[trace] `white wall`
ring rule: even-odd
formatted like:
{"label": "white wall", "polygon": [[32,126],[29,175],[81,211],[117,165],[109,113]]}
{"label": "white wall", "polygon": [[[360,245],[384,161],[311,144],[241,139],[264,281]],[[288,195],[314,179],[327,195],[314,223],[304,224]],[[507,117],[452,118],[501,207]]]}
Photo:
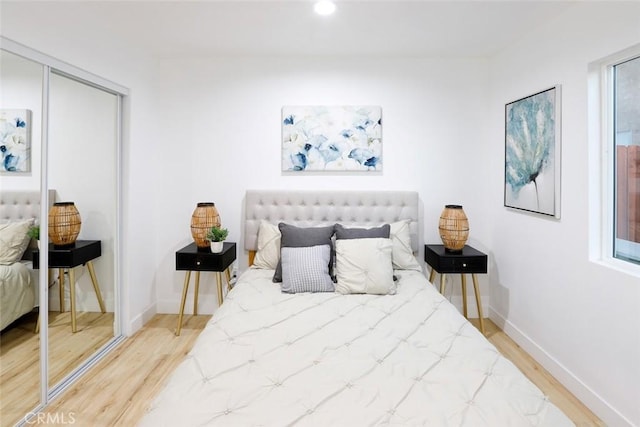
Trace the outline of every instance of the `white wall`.
{"label": "white wall", "polygon": [[[439,215],[445,203],[463,203],[472,224],[482,202],[456,176],[479,154],[486,110],[487,65],[485,61],[476,59],[340,58],[296,58],[167,59],[160,61],[159,80],[162,84],[161,111],[162,135],[156,148],[163,170],[162,180],[155,187],[157,226],[163,232],[156,235],[158,311],[177,313],[185,273],[175,271],[174,251],[191,242],[189,227],[190,216],[198,201],[214,201],[220,213],[222,224],[230,230],[230,240],[237,242],[241,269],[246,268],[246,254],[241,243],[242,200],[247,189],[288,189],[417,190],[424,205],[425,242],[439,242],[437,227]],[[281,169],[281,108],[285,105],[381,105],[383,112],[383,172],[379,174],[282,174]],[[212,275],[203,274],[201,289],[201,312],[210,313],[217,306]],[[472,242],[481,243],[489,234],[478,222],[472,233]]]}
{"label": "white wall", "polygon": [[[594,172],[588,169],[587,111],[587,64],[640,41],[640,3],[612,6],[605,3],[581,3],[574,6],[526,38],[515,43],[491,61],[489,134],[484,143],[488,154],[489,184],[476,187],[488,201],[486,215],[491,235],[489,243],[493,264],[491,279],[491,317],[537,359],[610,425],[640,425],[640,309],[640,279],[589,261],[588,218],[588,176]],[[562,180],[561,220],[556,220],[502,208],[504,157],[504,104],[557,84],[562,85]],[[487,166],[481,164],[476,170],[481,174]]]}
{"label": "white wall", "polygon": [[40,190],[41,139],[42,93],[42,80],[43,66],[7,52],[2,52],[0,62],[0,108],[13,109],[26,109],[31,111],[31,171],[22,173],[14,173],[6,172],[0,173],[0,190]]}

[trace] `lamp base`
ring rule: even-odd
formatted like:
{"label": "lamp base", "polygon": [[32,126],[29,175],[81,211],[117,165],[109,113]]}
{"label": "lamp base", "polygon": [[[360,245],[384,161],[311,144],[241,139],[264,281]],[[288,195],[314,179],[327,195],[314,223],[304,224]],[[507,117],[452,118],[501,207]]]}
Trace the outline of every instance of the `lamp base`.
{"label": "lamp base", "polygon": [[461,254],[463,253],[463,249],[449,249],[445,247],[445,252],[451,254]]}

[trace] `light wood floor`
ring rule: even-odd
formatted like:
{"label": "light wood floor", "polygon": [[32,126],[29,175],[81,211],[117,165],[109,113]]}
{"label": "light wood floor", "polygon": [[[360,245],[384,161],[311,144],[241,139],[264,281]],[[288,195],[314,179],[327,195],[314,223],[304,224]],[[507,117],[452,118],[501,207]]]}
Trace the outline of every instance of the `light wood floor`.
{"label": "light wood floor", "polygon": [[[164,381],[188,352],[210,316],[186,316],[181,336],[175,338],[174,331],[178,315],[157,315],[132,338],[128,339],[84,376],[81,380],[46,409],[47,413],[56,415],[72,414],[78,425],[105,426],[134,426],[143,415],[148,405],[161,388]],[[602,422],[494,324],[487,318],[485,325],[488,339],[508,358],[516,365],[562,410],[579,426],[605,426]],[[477,328],[477,321],[471,320]]]}
{"label": "light wood floor", "polygon": [[[34,312],[24,316],[0,334],[0,426],[12,426],[37,405],[40,400],[40,345],[39,334],[34,333],[38,313]],[[93,354],[113,336],[113,313],[79,312],[77,316],[78,331],[72,334],[70,312],[49,312],[49,384],[52,386],[58,383],[83,361]]]}

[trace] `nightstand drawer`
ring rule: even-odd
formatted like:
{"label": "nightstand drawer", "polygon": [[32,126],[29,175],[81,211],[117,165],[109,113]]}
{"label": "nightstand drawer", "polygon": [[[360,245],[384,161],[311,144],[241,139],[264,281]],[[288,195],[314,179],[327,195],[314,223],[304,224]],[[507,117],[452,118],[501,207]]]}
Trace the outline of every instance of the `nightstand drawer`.
{"label": "nightstand drawer", "polygon": [[202,250],[197,249],[194,243],[176,252],[176,270],[203,271],[216,271],[221,272],[231,265],[236,258],[236,247],[235,243],[225,242],[224,247],[222,252],[217,254],[211,253],[208,249]]}
{"label": "nightstand drawer", "polygon": [[442,258],[436,271],[443,273],[486,273],[487,262],[486,257],[452,257],[450,258]]}
{"label": "nightstand drawer", "polygon": [[[72,268],[93,260],[101,256],[101,240],[77,240],[74,244],[64,247],[60,247],[54,246],[51,242],[48,246],[48,268]],[[39,250],[33,250],[32,254],[33,268],[38,270],[39,266]]]}
{"label": "nightstand drawer", "polygon": [[452,273],[466,273],[471,274],[478,273],[482,274],[487,273],[487,255],[466,245],[461,253],[450,253],[446,251],[442,245],[425,245],[425,261],[434,269],[439,273],[443,273],[447,274]]}

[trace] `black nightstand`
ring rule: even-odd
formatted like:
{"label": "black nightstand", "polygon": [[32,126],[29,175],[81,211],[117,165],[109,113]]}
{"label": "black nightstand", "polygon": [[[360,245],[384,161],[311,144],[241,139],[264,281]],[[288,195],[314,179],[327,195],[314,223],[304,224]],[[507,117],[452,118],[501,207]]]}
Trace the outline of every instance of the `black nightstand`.
{"label": "black nightstand", "polygon": [[[106,311],[92,261],[101,256],[101,240],[77,240],[74,244],[64,247],[56,246],[50,243],[48,247],[48,268],[59,268],[59,276],[60,311],[65,312],[64,293],[64,269],[68,269],[70,286],[71,320],[72,332],[76,333],[75,284],[75,275],[74,268],[80,265],[86,265],[89,272],[95,293],[102,313]],[[33,269],[39,269],[39,250],[33,250]]]}
{"label": "black nightstand", "polygon": [[178,323],[175,334],[180,335],[182,324],[185,304],[190,280],[191,272],[195,270],[195,282],[194,305],[193,315],[197,315],[200,271],[216,272],[218,299],[220,306],[223,301],[222,276],[222,272],[225,272],[227,281],[228,290],[230,286],[230,277],[229,266],[236,260],[236,244],[232,242],[224,242],[222,252],[218,253],[211,253],[209,248],[202,249],[198,248],[194,242],[188,245],[176,252],[176,270],[186,272],[179,314]]}
{"label": "black nightstand", "polygon": [[487,274],[487,255],[466,244],[460,253],[453,253],[446,251],[443,245],[432,244],[434,245],[425,245],[425,251],[424,260],[432,268],[429,279],[432,283],[436,272],[441,273],[440,284],[440,293],[444,295],[445,285],[445,278],[446,274],[460,274],[462,286],[463,308],[464,316],[467,317],[466,278],[465,274],[471,274],[473,282],[480,324],[481,333],[485,334],[480,294],[476,274]]}

